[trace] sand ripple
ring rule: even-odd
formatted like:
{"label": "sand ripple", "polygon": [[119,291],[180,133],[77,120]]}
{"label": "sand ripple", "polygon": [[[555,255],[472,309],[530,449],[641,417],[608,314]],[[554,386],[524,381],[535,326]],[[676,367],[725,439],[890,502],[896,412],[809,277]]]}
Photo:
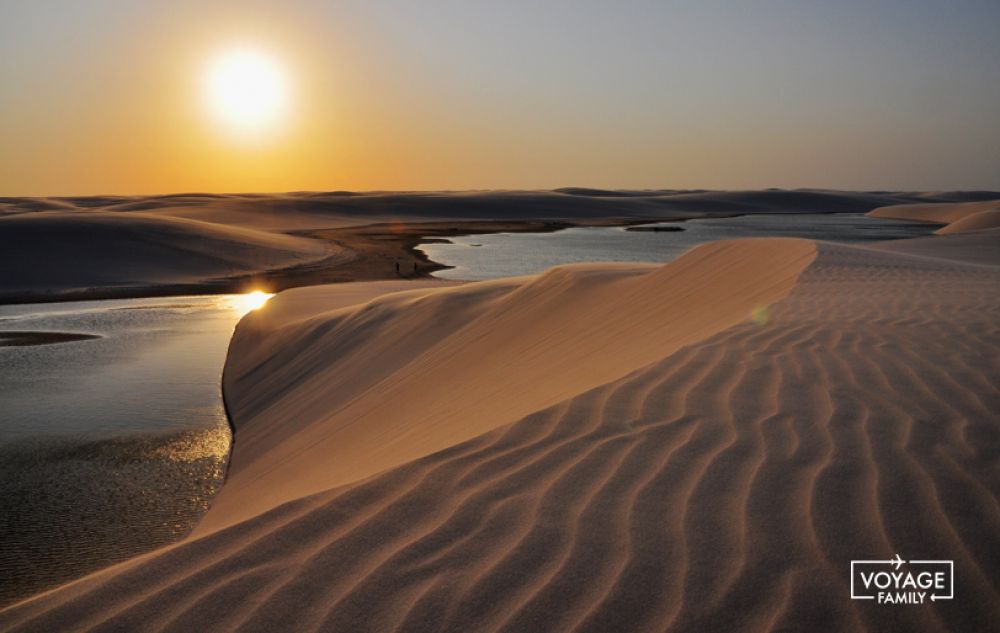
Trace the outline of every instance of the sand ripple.
{"label": "sand ripple", "polygon": [[[360,481],[302,498],[0,613],[4,630],[477,631],[986,631],[1000,622],[1000,385],[1000,270],[820,243],[817,256],[789,295],[771,307],[765,325],[745,320],[627,373],[487,432]],[[849,600],[849,560],[890,556],[898,552],[905,558],[955,559],[956,599],[931,606],[885,607]]]}

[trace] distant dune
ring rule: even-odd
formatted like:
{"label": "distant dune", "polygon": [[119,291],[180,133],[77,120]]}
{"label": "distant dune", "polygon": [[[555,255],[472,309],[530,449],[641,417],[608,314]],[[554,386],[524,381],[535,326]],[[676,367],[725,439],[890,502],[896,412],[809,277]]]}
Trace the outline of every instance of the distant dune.
{"label": "distant dune", "polygon": [[997,201],[993,207],[980,210],[967,215],[957,220],[938,230],[937,233],[944,235],[955,233],[978,231],[987,229],[1000,228],[1000,201]]}
{"label": "distant dune", "polygon": [[167,216],[89,211],[76,213],[58,212],[31,213],[0,217],[0,296],[36,295],[51,296],[97,288],[148,287],[173,284],[204,284],[223,278],[322,259],[335,255],[335,249],[318,241],[234,226],[209,223]]}
{"label": "distant dune", "polygon": [[[4,631],[142,630],[521,631],[981,631],[1000,621],[1000,525],[998,465],[1000,425],[1000,308],[1000,254],[974,264],[940,259],[932,251],[954,241],[992,243],[996,236],[983,232],[930,238],[917,254],[786,239],[739,240],[702,245],[667,265],[593,265],[559,267],[537,276],[467,284],[384,282],[303,288],[283,293],[239,324],[227,364],[223,389],[237,431],[229,480],[203,523],[189,539],[0,611]],[[956,600],[894,608],[849,599],[850,560],[892,557],[955,560]]]}
{"label": "distant dune", "polygon": [[857,192],[814,190],[716,191],[684,190],[617,191],[582,188],[565,188],[552,191],[373,192],[308,192],[277,194],[176,194],[163,196],[46,198],[0,198],[0,215],[46,210],[101,209],[114,212],[137,211],[273,230],[329,228],[394,220],[429,221],[448,219],[472,221],[529,219],[578,220],[599,217],[668,218],[707,214],[779,213],[786,212],[866,212],[880,206],[929,202],[960,202],[1000,198],[1000,192]]}
{"label": "distant dune", "polygon": [[983,200],[974,202],[956,203],[918,204],[881,207],[873,210],[867,214],[875,217],[928,222],[948,225],[937,231],[940,234],[946,234],[1000,227],[1000,195],[997,199]]}
{"label": "distant dune", "polygon": [[[999,198],[996,192],[851,192],[816,190],[719,191],[687,190],[615,191],[581,188],[546,191],[391,192],[305,192],[278,194],[215,194],[195,193],[152,196],[109,196],[42,198],[0,198],[0,301],[42,300],[207,291],[240,290],[253,275],[266,275],[279,288],[334,281],[396,277],[394,260],[410,270],[415,262],[435,268],[412,251],[418,237],[414,224],[446,221],[453,230],[475,232],[476,223],[487,221],[539,221],[575,224],[686,219],[707,216],[757,213],[864,212],[887,205],[934,202],[954,203]],[[356,236],[316,235],[316,230],[341,230],[376,224],[361,247]],[[286,274],[280,271],[312,262],[310,270]],[[986,215],[977,223],[996,221]],[[405,237],[400,229],[402,222],[408,225]]]}

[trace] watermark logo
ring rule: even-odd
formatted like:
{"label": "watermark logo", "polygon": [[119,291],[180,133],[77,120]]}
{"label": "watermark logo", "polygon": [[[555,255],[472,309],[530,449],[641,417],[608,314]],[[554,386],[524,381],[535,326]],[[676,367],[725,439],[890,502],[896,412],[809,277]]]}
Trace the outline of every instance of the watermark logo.
{"label": "watermark logo", "polygon": [[897,554],[892,560],[852,560],[851,565],[851,598],[859,600],[874,600],[879,604],[921,604],[954,598],[954,562],[950,560],[904,560]]}

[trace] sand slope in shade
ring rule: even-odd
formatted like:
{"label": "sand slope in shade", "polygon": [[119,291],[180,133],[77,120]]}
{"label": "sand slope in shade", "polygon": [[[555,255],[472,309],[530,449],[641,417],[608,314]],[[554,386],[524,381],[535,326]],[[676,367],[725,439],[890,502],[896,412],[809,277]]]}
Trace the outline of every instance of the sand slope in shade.
{"label": "sand slope in shade", "polygon": [[119,214],[96,211],[84,213],[45,212],[0,217],[0,295],[23,293],[60,293],[94,287],[148,286],[160,284],[195,283],[337,256],[333,247],[314,240],[232,226],[144,214]]}
{"label": "sand slope in shade", "polygon": [[[798,240],[742,240],[707,245],[664,267],[588,266],[558,269],[537,277],[405,291],[346,308],[327,290],[321,307],[309,310],[303,288],[280,320],[263,312],[239,325],[225,388],[237,428],[232,480],[198,536],[0,611],[3,630],[658,631],[988,631],[1000,618],[1000,418],[1000,267]],[[849,560],[896,554],[956,560],[956,600],[896,609],[849,600]]]}

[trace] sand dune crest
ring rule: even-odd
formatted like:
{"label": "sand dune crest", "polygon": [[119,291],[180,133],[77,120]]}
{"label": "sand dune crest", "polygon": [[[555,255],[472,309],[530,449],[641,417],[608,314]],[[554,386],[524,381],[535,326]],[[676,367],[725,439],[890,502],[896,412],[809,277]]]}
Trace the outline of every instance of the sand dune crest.
{"label": "sand dune crest", "polygon": [[936,231],[937,234],[943,235],[997,228],[1000,228],[1000,202],[995,208],[985,209],[965,216]]}
{"label": "sand dune crest", "polygon": [[29,213],[0,218],[0,298],[23,294],[54,295],[96,287],[115,288],[205,282],[266,269],[299,264],[337,255],[334,248],[313,240],[244,228],[155,215],[94,212],[83,213]]}
{"label": "sand dune crest", "polygon": [[[995,199],[966,202],[952,202],[913,204],[903,204],[876,208],[866,214],[874,217],[927,222],[950,225],[938,232],[946,234],[960,229],[945,230],[954,224],[985,212],[994,211],[1000,207],[1000,200]],[[990,226],[976,226],[976,228],[988,228],[997,225],[989,221],[993,214],[987,212],[983,219],[967,226],[970,230],[977,230],[973,227],[981,222]]]}
{"label": "sand dune crest", "polygon": [[[234,454],[228,483],[215,502],[219,511],[203,523],[200,531],[246,517],[282,501],[353,481],[470,438],[619,377],[738,322],[787,293],[814,255],[812,243],[801,240],[743,240],[703,245],[667,266],[581,265],[556,268],[538,276],[398,294],[268,332],[253,316],[239,325],[225,372],[225,391],[241,449]],[[684,318],[698,305],[698,319]]]}

